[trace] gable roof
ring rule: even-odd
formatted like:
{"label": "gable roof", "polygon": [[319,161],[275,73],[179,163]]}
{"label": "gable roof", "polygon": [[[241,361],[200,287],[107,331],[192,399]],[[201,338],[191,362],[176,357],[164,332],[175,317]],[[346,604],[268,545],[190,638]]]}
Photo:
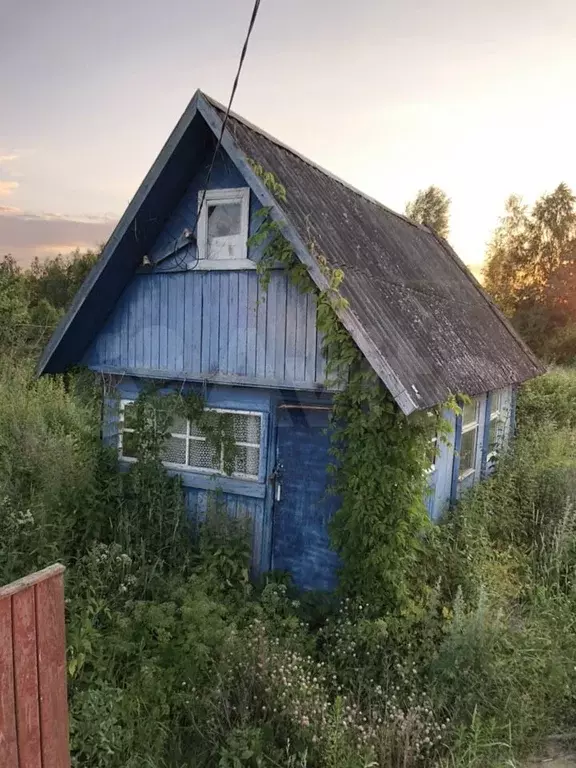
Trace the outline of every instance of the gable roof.
{"label": "gable roof", "polygon": [[[314,253],[321,253],[332,268],[341,268],[345,274],[340,290],[349,307],[338,312],[342,322],[405,414],[440,403],[453,393],[477,394],[519,383],[539,374],[544,370],[445,240],[394,212],[324,170],[238,116],[231,114],[221,143],[262,204],[270,207],[272,217],[284,223],[284,232],[320,290],[328,286]],[[183,159],[188,170],[193,159],[221,129],[224,108],[198,90],[116,228],[103,253],[44,352],[38,368],[39,373],[59,371],[78,359],[104,321],[183,189]],[[254,160],[272,173],[286,189],[286,201],[279,204],[254,172],[248,160]]]}

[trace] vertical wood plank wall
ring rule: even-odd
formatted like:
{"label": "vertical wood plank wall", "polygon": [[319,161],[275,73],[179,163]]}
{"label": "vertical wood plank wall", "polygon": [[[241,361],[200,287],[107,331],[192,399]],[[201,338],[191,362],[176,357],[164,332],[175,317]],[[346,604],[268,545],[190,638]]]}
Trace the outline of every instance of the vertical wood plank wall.
{"label": "vertical wood plank wall", "polygon": [[64,586],[63,580],[64,566],[57,564],[0,589],[0,768],[69,768],[68,721],[65,647]]}
{"label": "vertical wood plank wall", "polygon": [[191,271],[172,274],[140,274],[136,275],[84,357],[84,364],[94,369],[131,373],[144,376],[159,373],[167,377],[219,380],[223,383],[272,385],[313,390],[326,382],[325,362],[321,353],[321,336],[317,328],[315,298],[311,295],[301,295],[290,282],[285,270],[273,270],[267,291],[263,288],[256,270],[212,272]]}

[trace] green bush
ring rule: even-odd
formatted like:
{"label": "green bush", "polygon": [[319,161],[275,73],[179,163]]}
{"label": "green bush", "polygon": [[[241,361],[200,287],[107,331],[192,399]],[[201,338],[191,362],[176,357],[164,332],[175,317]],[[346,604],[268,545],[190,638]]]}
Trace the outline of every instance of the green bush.
{"label": "green bush", "polygon": [[298,768],[415,768],[435,765],[455,768],[511,765],[549,733],[576,725],[576,428],[566,402],[575,390],[576,373],[557,371],[527,387],[519,399],[520,432],[513,450],[501,458],[494,477],[471,490],[439,526],[427,527],[419,542],[413,578],[418,578],[420,599],[393,613],[376,608],[384,602],[297,594],[285,575],[272,574],[254,585],[249,578],[250,532],[246,521],[228,519],[217,497],[212,498],[205,521],[190,527],[179,482],[167,476],[157,458],[158,434],[142,433],[147,450],[129,472],[118,472],[115,453],[100,447],[97,405],[89,387],[78,387],[76,378],[35,381],[24,367],[0,374],[0,578],[5,582],[58,559],[67,563],[68,660],[72,756],[74,768],[221,768],[291,766]]}
{"label": "green bush", "polygon": [[517,403],[517,423],[519,431],[525,433],[546,424],[553,424],[561,428],[576,428],[576,371],[572,368],[553,368],[550,372],[531,381],[526,383],[520,390]]}
{"label": "green bush", "polygon": [[573,508],[576,491],[576,433],[573,428],[570,399],[576,391],[576,372],[555,371],[539,381],[529,383],[519,399],[520,429],[512,450],[502,458],[494,477],[471,490],[429,537],[427,566],[429,577],[441,583],[441,604],[446,620],[427,668],[437,707],[449,709],[454,724],[453,743],[446,765],[499,765],[534,746],[549,733],[573,725],[576,648],[574,617],[576,593],[576,515]]}

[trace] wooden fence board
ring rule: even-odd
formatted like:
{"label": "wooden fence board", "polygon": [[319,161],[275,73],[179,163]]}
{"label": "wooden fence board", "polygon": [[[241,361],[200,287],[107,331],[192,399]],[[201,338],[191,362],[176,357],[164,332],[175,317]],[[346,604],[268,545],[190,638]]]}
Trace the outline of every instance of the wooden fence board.
{"label": "wooden fence board", "polygon": [[67,702],[63,566],[55,565],[0,588],[0,768],[70,768]]}
{"label": "wooden fence board", "polygon": [[19,768],[42,768],[39,713],[36,627],[35,588],[31,587],[15,594],[12,599],[14,664],[16,709],[17,719]]}
{"label": "wooden fence board", "polygon": [[63,575],[60,574],[35,585],[38,656],[38,671],[40,702],[40,717],[42,741],[42,768],[68,768],[69,762],[66,671],[65,642],[64,592]]}
{"label": "wooden fence board", "polygon": [[13,649],[12,644],[12,612],[11,597],[0,599],[0,767],[5,768],[18,768],[17,735],[14,689]]}

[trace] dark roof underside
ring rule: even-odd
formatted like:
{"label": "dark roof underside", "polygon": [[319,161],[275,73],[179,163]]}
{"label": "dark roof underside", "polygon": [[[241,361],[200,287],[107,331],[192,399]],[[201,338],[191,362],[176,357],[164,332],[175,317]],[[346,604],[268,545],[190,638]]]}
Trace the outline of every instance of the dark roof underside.
{"label": "dark roof underside", "polygon": [[230,116],[227,126],[240,150],[274,174],[286,189],[286,201],[281,206],[305,243],[314,245],[333,268],[338,267],[345,271],[341,292],[367,334],[421,409],[442,402],[451,394],[464,393],[474,395],[524,381],[539,374],[543,369],[449,246],[426,228],[416,225],[353,189],[237,117]]}

